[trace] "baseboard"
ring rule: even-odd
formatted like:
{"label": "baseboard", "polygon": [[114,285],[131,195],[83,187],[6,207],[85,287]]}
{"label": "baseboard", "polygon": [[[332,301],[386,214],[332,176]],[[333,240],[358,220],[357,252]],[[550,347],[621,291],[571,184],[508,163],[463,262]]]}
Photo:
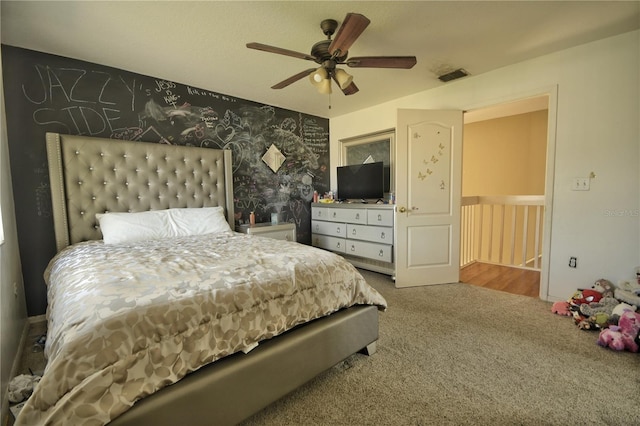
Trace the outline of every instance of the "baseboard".
{"label": "baseboard", "polygon": [[28,317],[28,321],[30,325],[36,325],[47,321],[46,316],[45,314],[44,314],[36,316]]}
{"label": "baseboard", "polygon": [[[24,348],[28,338],[31,322],[28,318],[24,323],[23,329],[20,340],[17,352],[15,357],[13,361],[12,367],[10,373],[10,380],[17,376],[18,370],[19,370]],[[2,398],[2,425],[9,425],[9,411],[8,388],[4,388],[6,389],[2,389],[3,393]]]}

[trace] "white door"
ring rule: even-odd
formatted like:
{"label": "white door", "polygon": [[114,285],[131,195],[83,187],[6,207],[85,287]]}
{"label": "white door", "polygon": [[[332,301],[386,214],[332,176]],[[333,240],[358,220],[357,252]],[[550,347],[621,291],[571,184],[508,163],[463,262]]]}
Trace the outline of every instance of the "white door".
{"label": "white door", "polygon": [[462,140],[463,118],[462,111],[453,110],[449,111],[417,110],[402,109],[398,111],[396,137],[395,168],[396,198],[396,287],[404,287],[459,282],[459,262],[462,161]]}

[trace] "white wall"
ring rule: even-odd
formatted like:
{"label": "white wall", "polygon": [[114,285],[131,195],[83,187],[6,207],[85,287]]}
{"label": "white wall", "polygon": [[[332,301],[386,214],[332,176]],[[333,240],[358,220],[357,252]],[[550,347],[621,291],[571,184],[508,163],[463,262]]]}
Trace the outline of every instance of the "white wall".
{"label": "white wall", "polygon": [[[0,384],[1,418],[5,419],[8,412],[7,387],[14,368],[17,368],[16,357],[27,322],[26,302],[22,278],[18,246],[12,188],[8,154],[8,148],[2,79],[2,69],[0,64],[0,117],[0,210],[4,232],[4,242],[0,246]],[[14,282],[17,286],[18,294],[14,295]]]}
{"label": "white wall", "polygon": [[[433,89],[330,120],[332,183],[335,187],[335,168],[339,160],[339,140],[395,127],[397,108],[446,109],[469,110],[557,89],[557,114],[548,121],[556,123],[555,144],[555,166],[552,172],[552,222],[548,271],[548,300],[566,300],[577,288],[590,287],[596,279],[607,278],[615,284],[618,280],[633,277],[635,267],[640,264],[640,109],[640,31],[629,33],[591,43],[503,68],[492,72],[455,81]],[[591,171],[597,174],[588,192],[570,191],[572,177],[588,177]],[[570,256],[578,257],[578,268],[567,267]]]}

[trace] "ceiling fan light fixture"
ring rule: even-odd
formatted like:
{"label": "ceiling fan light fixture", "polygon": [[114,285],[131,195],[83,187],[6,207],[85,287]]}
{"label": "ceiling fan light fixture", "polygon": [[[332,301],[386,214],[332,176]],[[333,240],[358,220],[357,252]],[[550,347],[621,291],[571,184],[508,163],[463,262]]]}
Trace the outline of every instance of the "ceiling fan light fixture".
{"label": "ceiling fan light fixture", "polygon": [[315,86],[319,93],[324,94],[331,94],[331,82],[328,71],[324,67],[320,67],[310,74],[309,77],[310,82]]}
{"label": "ceiling fan light fixture", "polygon": [[311,83],[317,86],[320,84],[329,77],[327,71],[322,67],[320,67],[310,75],[310,79]]}
{"label": "ceiling fan light fixture", "polygon": [[335,72],[335,77],[341,89],[345,89],[351,84],[353,80],[353,76],[349,74],[345,71],[342,69],[336,69]]}
{"label": "ceiling fan light fixture", "polygon": [[324,79],[323,81],[316,86],[319,93],[324,94],[332,94],[331,81],[330,79]]}

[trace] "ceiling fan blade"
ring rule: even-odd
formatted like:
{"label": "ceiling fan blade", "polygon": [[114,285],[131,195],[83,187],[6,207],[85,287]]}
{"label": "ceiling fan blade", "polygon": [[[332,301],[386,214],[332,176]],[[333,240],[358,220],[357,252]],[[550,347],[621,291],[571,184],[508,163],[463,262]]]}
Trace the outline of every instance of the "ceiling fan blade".
{"label": "ceiling fan blade", "polygon": [[281,48],[268,45],[260,43],[252,42],[246,44],[246,47],[271,53],[275,53],[296,58],[315,61],[316,58],[308,54],[303,53]]}
{"label": "ceiling fan blade", "polygon": [[355,13],[348,13],[345,18],[341,26],[338,30],[328,49],[329,53],[333,55],[337,52],[337,56],[343,56],[362,33],[370,23],[370,20],[363,15]]}
{"label": "ceiling fan blade", "polygon": [[359,90],[357,86],[352,82],[348,87],[342,90],[345,96],[346,95],[351,95],[357,93]]}
{"label": "ceiling fan blade", "polygon": [[357,57],[349,58],[345,63],[350,67],[391,68],[395,68],[410,69],[417,63],[416,56],[372,56],[370,57]]}
{"label": "ceiling fan blade", "polygon": [[[357,93],[359,90],[355,83],[351,82],[346,88],[342,89],[341,89],[345,96],[346,95],[351,95]],[[339,88],[340,88],[340,84],[335,76],[333,74],[332,78],[338,87]]]}
{"label": "ceiling fan blade", "polygon": [[294,75],[271,87],[273,89],[281,89],[307,76],[316,70],[315,68],[311,68]]}

